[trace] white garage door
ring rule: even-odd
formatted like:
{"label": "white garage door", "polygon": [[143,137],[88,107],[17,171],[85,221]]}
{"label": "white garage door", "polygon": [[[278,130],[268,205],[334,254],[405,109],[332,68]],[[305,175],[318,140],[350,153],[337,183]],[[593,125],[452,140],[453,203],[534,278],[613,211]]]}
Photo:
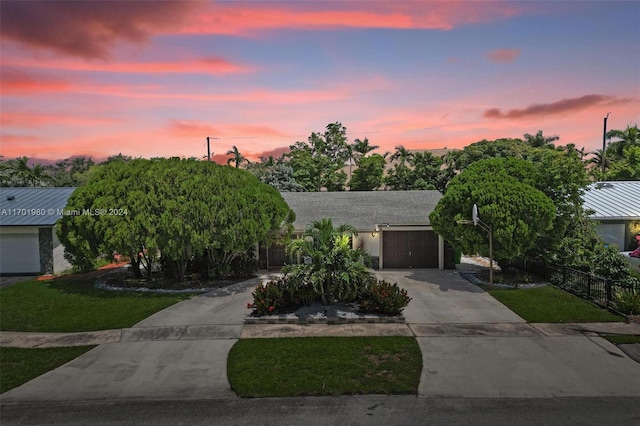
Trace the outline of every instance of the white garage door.
{"label": "white garage door", "polygon": [[28,274],[32,273],[36,274],[40,273],[40,266],[38,234],[0,234],[0,273],[6,274],[13,273],[15,274],[20,273]]}

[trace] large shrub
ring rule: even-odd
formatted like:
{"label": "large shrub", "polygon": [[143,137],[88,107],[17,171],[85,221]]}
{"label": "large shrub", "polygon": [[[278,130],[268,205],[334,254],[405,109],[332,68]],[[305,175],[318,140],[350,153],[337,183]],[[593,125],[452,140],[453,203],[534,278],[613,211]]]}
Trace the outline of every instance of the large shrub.
{"label": "large shrub", "polygon": [[[133,265],[142,264],[150,278],[153,265],[161,253],[165,265],[178,280],[182,281],[192,260],[199,257],[206,261],[206,274],[218,279],[228,272],[234,259],[291,221],[293,216],[286,203],[275,189],[258,181],[251,173],[235,168],[193,159],[159,158],[150,160],[114,161],[96,169],[87,183],[77,188],[69,198],[66,210],[80,212],[76,215],[66,215],[59,221],[57,234],[69,253],[71,262],[84,266],[100,254],[110,256],[115,253],[130,257]],[[84,214],[91,211],[98,214]]]}
{"label": "large shrub", "polygon": [[405,289],[401,289],[396,283],[392,284],[384,280],[379,281],[371,281],[361,292],[358,299],[359,303],[359,310],[363,312],[368,312],[389,315],[399,315],[411,300]]}

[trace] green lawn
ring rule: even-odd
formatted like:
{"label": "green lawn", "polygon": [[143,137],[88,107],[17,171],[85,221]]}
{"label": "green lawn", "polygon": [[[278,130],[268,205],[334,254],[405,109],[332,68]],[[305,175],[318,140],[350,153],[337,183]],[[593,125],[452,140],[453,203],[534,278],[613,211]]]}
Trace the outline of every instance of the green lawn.
{"label": "green lawn", "polygon": [[613,314],[606,310],[598,307],[587,301],[552,286],[546,286],[537,288],[521,289],[492,289],[484,287],[487,292],[517,314],[529,322],[538,323],[607,322],[624,321],[623,317]]}
{"label": "green lawn", "polygon": [[161,295],[148,293],[116,292],[95,289],[93,285],[95,279],[81,279],[71,276],[65,276],[54,280],[44,281],[30,280],[0,290],[0,330],[7,331],[46,332],[67,332],[125,328],[133,325],[154,313],[189,297],[191,295]]}
{"label": "green lawn", "polygon": [[45,348],[28,349],[7,347],[0,348],[0,393],[3,393],[72,360],[93,348],[95,346],[83,346],[79,347]]}
{"label": "green lawn", "polygon": [[244,397],[277,397],[311,395],[382,394],[416,394],[422,367],[422,357],[416,339],[408,337],[307,337],[305,338],[251,339],[239,340],[231,349],[228,360],[228,375],[231,386],[238,395]]}

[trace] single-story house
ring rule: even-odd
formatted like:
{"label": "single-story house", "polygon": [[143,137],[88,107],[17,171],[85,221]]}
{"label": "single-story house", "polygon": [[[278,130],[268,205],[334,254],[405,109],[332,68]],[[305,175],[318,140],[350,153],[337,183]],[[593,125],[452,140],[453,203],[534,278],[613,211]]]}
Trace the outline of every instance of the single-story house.
{"label": "single-story house", "polygon": [[597,222],[596,231],[604,240],[608,244],[617,246],[620,251],[627,251],[634,250],[638,244],[634,237],[640,233],[640,181],[607,181],[591,184],[583,197],[585,209],[592,211],[591,218]]}
{"label": "single-story house", "polygon": [[54,228],[56,222],[60,217],[74,188],[0,188],[0,275],[56,274],[72,267],[63,257],[64,248],[58,240]]}
{"label": "single-story house", "polygon": [[[433,231],[429,221],[429,216],[442,196],[440,192],[433,190],[420,191],[359,191],[337,192],[281,192],[283,198],[295,213],[294,233],[302,233],[311,222],[331,217],[334,226],[349,224],[357,230],[358,234],[352,241],[354,248],[361,247],[367,250],[372,257],[375,269],[436,268],[442,269],[455,267],[455,254],[449,245]],[[289,262],[282,246],[260,247],[259,254],[261,268],[278,268]]]}

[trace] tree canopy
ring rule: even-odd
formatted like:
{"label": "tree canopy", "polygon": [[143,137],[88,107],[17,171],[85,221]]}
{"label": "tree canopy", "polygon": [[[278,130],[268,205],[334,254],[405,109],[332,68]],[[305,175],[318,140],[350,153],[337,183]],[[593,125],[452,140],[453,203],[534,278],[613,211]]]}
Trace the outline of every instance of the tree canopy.
{"label": "tree canopy", "polygon": [[77,213],[64,215],[58,224],[58,235],[67,250],[70,260],[80,267],[90,265],[97,255],[111,256],[115,253],[129,256],[134,264],[143,264],[149,276],[160,255],[171,267],[175,276],[182,280],[189,262],[196,257],[206,258],[211,274],[221,275],[235,256],[267,238],[270,233],[285,226],[293,220],[292,213],[278,192],[243,170],[208,162],[171,158],[150,160],[138,159],[126,162],[115,161],[98,168],[86,184],[77,188],[68,200],[67,211]]}
{"label": "tree canopy", "polygon": [[472,204],[477,204],[480,219],[493,227],[494,257],[502,267],[506,267],[509,261],[528,252],[535,245],[537,238],[552,228],[555,209],[553,202],[541,191],[531,185],[539,176],[535,167],[527,161],[513,158],[497,158],[479,161],[469,166],[459,175],[453,178],[446,192],[430,216],[431,223],[435,231],[441,235],[454,246],[459,248],[466,253],[480,253],[486,256],[490,253],[487,232],[479,227],[459,225],[457,221],[471,219]]}

